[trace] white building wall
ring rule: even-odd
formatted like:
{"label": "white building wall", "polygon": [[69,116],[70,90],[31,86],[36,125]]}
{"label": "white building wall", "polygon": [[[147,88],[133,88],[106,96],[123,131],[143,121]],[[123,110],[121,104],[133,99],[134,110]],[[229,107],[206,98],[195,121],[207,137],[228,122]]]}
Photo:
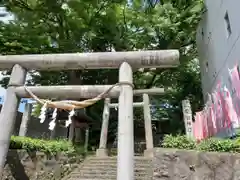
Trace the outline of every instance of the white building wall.
{"label": "white building wall", "polygon": [[[205,0],[207,10],[202,19],[197,30],[197,43],[201,69],[202,85],[205,102],[206,101],[207,93],[213,91],[218,81],[220,81],[224,84],[230,89],[229,76],[228,68],[232,69],[235,64],[240,65],[240,9],[240,0]],[[228,14],[231,32],[228,36],[227,24],[225,18],[226,14]]]}

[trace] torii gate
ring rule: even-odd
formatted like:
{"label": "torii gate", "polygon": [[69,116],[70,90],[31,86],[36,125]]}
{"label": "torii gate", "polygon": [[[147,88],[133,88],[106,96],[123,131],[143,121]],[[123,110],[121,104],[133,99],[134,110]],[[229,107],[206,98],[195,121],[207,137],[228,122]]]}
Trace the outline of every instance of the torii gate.
{"label": "torii gate", "polygon": [[[150,105],[149,95],[163,95],[165,91],[164,92],[164,88],[154,88],[150,89],[138,89],[133,91],[133,96],[137,96],[141,95],[143,100],[141,101],[143,102],[135,102],[131,105],[134,107],[141,107],[143,108],[145,136],[146,144],[146,148],[144,152],[144,156],[148,157],[152,157],[153,155],[153,150],[154,146],[153,145],[152,124]],[[110,108],[115,108],[119,107],[119,103],[112,103],[110,102],[110,98],[106,98],[104,104],[104,108],[102,118],[102,123],[100,139],[99,147],[96,152],[96,156],[101,157],[108,156],[107,143],[108,131],[108,127],[110,115]]]}
{"label": "torii gate", "polygon": [[[139,51],[117,52],[82,53],[54,54],[24,55],[14,55],[0,56],[0,70],[8,70],[12,69],[12,71],[8,87],[6,93],[6,101],[4,102],[0,117],[0,176],[4,168],[5,163],[11,136],[14,125],[19,99],[24,97],[28,98],[29,96],[24,87],[27,70],[59,70],[90,69],[119,68],[119,82],[124,82],[133,83],[133,75],[132,68],[172,68],[179,65],[179,50],[161,50],[159,51]],[[133,125],[133,87],[126,84],[120,87],[116,87],[109,92],[108,97],[119,97],[118,126],[118,148],[117,171],[117,180],[134,180],[134,148]],[[110,85],[105,86],[103,85],[94,85],[92,86],[42,86],[28,87],[34,94],[40,98],[72,99],[81,98],[91,98],[96,96],[111,87]]]}

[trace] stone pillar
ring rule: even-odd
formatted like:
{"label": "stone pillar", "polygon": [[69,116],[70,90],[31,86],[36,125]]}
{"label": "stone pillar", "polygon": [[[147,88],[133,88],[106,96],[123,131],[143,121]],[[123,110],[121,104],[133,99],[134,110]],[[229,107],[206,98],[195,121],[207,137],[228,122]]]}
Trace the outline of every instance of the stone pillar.
{"label": "stone pillar", "polygon": [[192,114],[191,105],[189,100],[183,100],[182,103],[183,114],[185,125],[186,136],[190,138],[191,138],[195,137],[193,135],[193,127]]}
{"label": "stone pillar", "polygon": [[109,119],[110,113],[110,109],[109,105],[110,103],[110,99],[108,98],[106,98],[104,103],[104,107],[102,121],[101,133],[100,140],[99,149],[97,149],[96,154],[96,156],[101,157],[108,156],[107,145],[108,129]]}
{"label": "stone pillar", "polygon": [[56,124],[54,128],[50,133],[50,138],[51,140],[55,139],[56,135],[56,132],[59,125],[58,120],[55,121]]}
{"label": "stone pillar", "polygon": [[29,121],[31,120],[32,106],[32,104],[28,103],[27,104],[26,102],[25,107],[23,114],[21,123],[19,132],[19,136],[26,136],[26,135],[28,128]]}
{"label": "stone pillar", "polygon": [[153,141],[152,124],[151,117],[150,104],[149,95],[147,94],[143,94],[144,112],[144,122],[145,132],[146,146],[146,150],[144,152],[144,156],[151,157],[153,156]]}
{"label": "stone pillar", "polygon": [[82,133],[83,133],[81,128],[75,128],[75,140],[74,138],[75,143],[80,144],[82,145],[83,143],[83,139],[82,135],[83,137]]}
{"label": "stone pillar", "polygon": [[11,135],[15,125],[16,117],[17,112],[19,104],[19,98],[16,96],[15,91],[15,87],[24,85],[27,71],[19,65],[17,64],[13,67],[9,83],[9,85],[6,92],[6,98],[3,105],[0,116],[0,167],[0,179],[1,179],[8,151],[10,142]]}
{"label": "stone pillar", "polygon": [[[117,167],[117,180],[134,180],[134,148],[133,115],[133,89],[134,88],[129,85],[121,85],[120,90],[119,100],[118,121],[118,144]],[[126,82],[133,83],[132,70],[131,66],[127,63],[125,62],[121,64],[119,71],[119,82]]]}
{"label": "stone pillar", "polygon": [[69,142],[73,142],[74,135],[75,127],[74,129],[74,125],[72,122],[69,126],[68,140]]}

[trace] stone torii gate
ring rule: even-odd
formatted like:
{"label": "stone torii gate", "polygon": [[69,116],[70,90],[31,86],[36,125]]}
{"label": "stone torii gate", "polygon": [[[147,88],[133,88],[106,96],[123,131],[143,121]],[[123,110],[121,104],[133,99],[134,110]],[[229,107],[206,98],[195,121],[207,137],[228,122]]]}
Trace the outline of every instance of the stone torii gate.
{"label": "stone torii gate", "polygon": [[[172,68],[179,65],[179,50],[163,50],[161,51],[140,51],[118,52],[81,53],[55,54],[23,55],[14,55],[0,56],[0,70],[12,70],[11,75],[6,93],[6,98],[0,116],[0,176],[4,168],[10,140],[15,122],[19,99],[24,97],[29,98],[30,96],[27,92],[24,86],[26,78],[26,74],[28,70],[58,70],[95,69],[108,69],[119,68],[119,82],[124,82],[133,83],[132,68]],[[134,158],[133,115],[133,87],[129,85],[122,85],[119,87],[115,87],[109,92],[108,97],[119,97],[118,126],[118,147],[117,170],[117,180],[134,180]],[[91,98],[96,96],[111,87],[110,85],[106,86],[100,85],[101,86],[94,85],[92,86],[42,86],[28,87],[34,94],[40,98],[72,99],[81,98]]]}
{"label": "stone torii gate", "polygon": [[[142,102],[136,102],[132,103],[133,107],[143,107],[144,120],[145,134],[146,145],[146,149],[144,152],[144,156],[148,157],[152,157],[153,155],[153,151],[152,151],[154,147],[153,145],[152,124],[150,108],[150,104],[149,95],[163,95],[164,93],[164,88],[154,88],[150,89],[141,89],[135,90],[133,91],[133,95],[138,96],[142,95]],[[108,128],[110,113],[110,108],[118,108],[120,104],[116,103],[112,103],[110,102],[110,98],[106,98],[104,104],[104,108],[102,118],[102,122],[101,133],[100,138],[99,149],[97,149],[96,156],[101,157],[108,156],[107,143],[108,132]]]}

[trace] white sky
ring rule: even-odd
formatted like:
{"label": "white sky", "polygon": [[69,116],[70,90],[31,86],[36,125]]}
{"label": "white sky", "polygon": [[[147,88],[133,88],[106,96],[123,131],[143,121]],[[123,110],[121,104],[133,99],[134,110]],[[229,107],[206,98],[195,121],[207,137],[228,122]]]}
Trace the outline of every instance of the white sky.
{"label": "white sky", "polygon": [[[0,88],[0,97],[5,95],[5,89],[1,87]],[[1,70],[0,72],[0,81],[3,77],[1,73]]]}
{"label": "white sky", "polygon": [[14,18],[15,17],[11,14],[6,12],[6,11],[5,7],[0,7],[0,14],[5,14],[6,13],[8,14],[4,17],[0,17],[0,21],[2,21],[6,23],[10,20],[13,20]]}
{"label": "white sky", "polygon": [[[5,17],[1,17],[0,15],[0,21],[5,22],[3,23],[8,23],[9,21],[14,20],[14,16],[12,14],[8,13]],[[6,92],[6,90],[0,86],[0,101],[2,105]],[[25,102],[21,102],[19,106],[19,107],[18,111],[23,112],[24,110]],[[0,7],[0,14],[5,14],[6,12],[5,8],[4,7]],[[1,74],[1,70],[0,73],[0,79],[1,81],[4,76]],[[30,79],[31,78],[27,73],[27,75],[26,79]],[[28,103],[32,103],[34,101],[28,100]]]}
{"label": "white sky", "polygon": [[[4,17],[0,17],[0,21],[2,21],[6,23],[10,20],[13,20],[13,16],[10,14],[8,14],[8,15]],[[0,97],[5,95],[5,89],[0,86]],[[0,13],[6,13],[6,11],[4,7],[0,7]],[[0,81],[3,77],[1,73],[1,70],[0,72]]]}
{"label": "white sky", "polygon": [[[1,87],[1,84],[0,87],[0,96],[4,95],[5,93],[5,89]],[[27,72],[26,80],[27,80],[31,79],[31,77]],[[0,73],[0,79],[1,81],[4,76],[1,74],[1,70]]]}

